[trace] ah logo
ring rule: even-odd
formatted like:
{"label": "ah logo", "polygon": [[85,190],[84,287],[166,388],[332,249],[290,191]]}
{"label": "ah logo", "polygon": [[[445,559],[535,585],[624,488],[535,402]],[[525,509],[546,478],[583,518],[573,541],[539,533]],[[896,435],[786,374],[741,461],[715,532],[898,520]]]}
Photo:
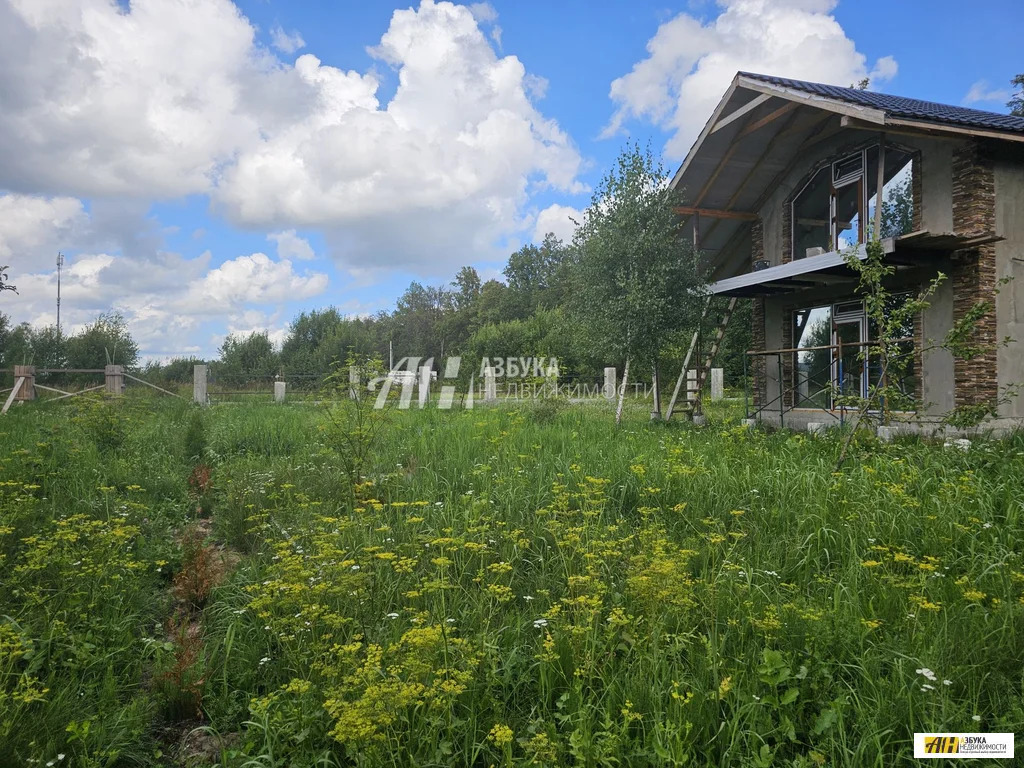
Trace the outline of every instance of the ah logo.
{"label": "ah logo", "polygon": [[930,754],[957,754],[959,751],[960,740],[958,737],[944,736],[933,736],[924,738],[925,751]]}

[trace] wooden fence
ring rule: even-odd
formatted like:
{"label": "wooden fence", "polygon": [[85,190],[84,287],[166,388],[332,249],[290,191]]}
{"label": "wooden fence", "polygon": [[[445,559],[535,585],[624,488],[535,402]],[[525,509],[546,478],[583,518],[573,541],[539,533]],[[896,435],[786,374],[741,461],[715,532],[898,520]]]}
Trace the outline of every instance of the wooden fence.
{"label": "wooden fence", "polygon": [[[124,392],[127,379],[151,388],[169,396],[180,397],[176,394],[125,371],[123,365],[108,365],[103,368],[90,369],[48,368],[38,368],[34,366],[22,365],[13,367],[14,385],[10,390],[0,390],[0,395],[8,393],[3,405],[0,409],[0,415],[7,413],[13,403],[40,400],[51,402],[100,390],[104,390],[108,394],[120,397]],[[66,374],[103,375],[103,383],[74,391],[68,391],[41,384],[36,380],[37,376],[46,374]],[[43,399],[38,396],[37,390],[56,393],[57,396]]]}

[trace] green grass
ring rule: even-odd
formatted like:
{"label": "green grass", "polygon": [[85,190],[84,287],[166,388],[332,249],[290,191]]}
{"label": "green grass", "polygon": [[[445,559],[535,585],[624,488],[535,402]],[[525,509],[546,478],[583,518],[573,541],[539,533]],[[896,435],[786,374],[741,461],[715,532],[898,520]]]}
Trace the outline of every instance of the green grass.
{"label": "green grass", "polygon": [[[977,443],[965,452],[909,438],[889,445],[858,437],[852,459],[837,473],[838,437],[745,431],[735,403],[711,411],[708,428],[649,423],[640,403],[616,430],[608,406],[392,412],[370,425],[381,429],[354,489],[346,440],[362,433],[342,408],[330,420],[314,405],[245,404],[194,410],[174,401],[129,398],[16,408],[0,425],[0,765],[55,761],[76,766],[184,764],[177,744],[188,729],[206,728],[206,763],[234,766],[525,765],[910,766],[914,731],[1016,731],[1024,729],[1024,563],[1024,437]],[[187,656],[166,623],[184,610],[170,588],[172,576],[199,568],[180,540],[200,507],[209,516],[215,549],[233,552],[230,572],[192,618],[201,629],[189,668],[170,674]],[[189,483],[198,451],[210,468],[212,486],[204,491]]]}

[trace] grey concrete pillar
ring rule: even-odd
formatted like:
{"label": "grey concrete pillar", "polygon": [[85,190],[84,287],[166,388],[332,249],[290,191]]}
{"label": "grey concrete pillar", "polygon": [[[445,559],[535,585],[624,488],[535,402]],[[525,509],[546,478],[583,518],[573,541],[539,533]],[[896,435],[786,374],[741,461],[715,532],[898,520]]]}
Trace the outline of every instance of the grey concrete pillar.
{"label": "grey concrete pillar", "polygon": [[207,388],[207,380],[208,366],[204,364],[194,365],[193,397],[194,402],[204,406],[208,403]]}
{"label": "grey concrete pillar", "polygon": [[274,401],[280,403],[285,402],[286,392],[286,381],[274,381]]}
{"label": "grey concrete pillar", "polygon": [[724,395],[724,377],[722,368],[712,368],[710,372],[710,396],[712,401],[718,401],[723,399]]}
{"label": "grey concrete pillar", "polygon": [[431,376],[431,368],[427,366],[421,366],[418,371],[418,401],[421,408],[425,407],[429,399]]}
{"label": "grey concrete pillar", "polygon": [[615,367],[604,367],[604,383],[603,392],[606,399],[610,401],[615,401],[617,394],[617,372]]}
{"label": "grey concrete pillar", "polygon": [[497,401],[497,392],[495,371],[493,367],[486,367],[484,370],[484,401],[487,403],[493,403]]}
{"label": "grey concrete pillar", "polygon": [[354,366],[349,366],[349,399],[359,399],[360,381],[360,371],[358,367]]}

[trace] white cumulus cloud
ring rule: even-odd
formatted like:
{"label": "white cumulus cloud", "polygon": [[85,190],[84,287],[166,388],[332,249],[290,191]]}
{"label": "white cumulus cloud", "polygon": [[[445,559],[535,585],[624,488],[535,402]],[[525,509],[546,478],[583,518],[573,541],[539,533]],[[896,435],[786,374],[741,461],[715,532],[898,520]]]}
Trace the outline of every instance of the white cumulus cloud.
{"label": "white cumulus cloud", "polygon": [[[0,5],[0,188],[23,194],[85,198],[172,199],[194,194],[209,195],[215,212],[242,226],[272,230],[306,227],[322,228],[333,252],[349,266],[369,262],[377,266],[446,270],[468,259],[493,258],[500,243],[522,229],[532,191],[543,187],[579,193],[580,152],[559,125],[539,112],[532,100],[544,88],[516,56],[500,56],[479,23],[493,25],[497,13],[485,3],[474,8],[425,0],[416,8],[396,11],[371,55],[396,71],[399,86],[388,102],[379,101],[377,75],[328,66],[310,52],[288,64],[258,42],[254,26],[230,0],[134,0],[127,8],[109,0],[4,0]],[[295,51],[302,39],[275,27],[270,40],[282,52]]]}
{"label": "white cumulus cloud", "polygon": [[289,259],[296,258],[302,260],[312,260],[315,256],[314,250],[306,239],[297,235],[294,229],[281,231],[268,234],[268,239],[277,243],[277,256],[282,259]]}
{"label": "white cumulus cloud", "polygon": [[564,242],[570,242],[577,228],[577,222],[583,222],[583,212],[575,207],[558,204],[552,204],[538,213],[534,229],[533,238],[535,243],[540,243],[547,234],[551,233]]}
{"label": "white cumulus cloud", "polygon": [[997,102],[1002,105],[1009,101],[1012,96],[1012,92],[1008,89],[992,88],[987,80],[978,80],[972,84],[962,100],[964,104],[969,105],[986,102]]}
{"label": "white cumulus cloud", "polygon": [[271,29],[270,35],[273,47],[285,54],[291,54],[305,46],[305,41],[297,31],[287,32],[279,25],[277,25]]}
{"label": "white cumulus cloud", "polygon": [[8,265],[17,271],[27,271],[54,265],[57,252],[84,232],[89,221],[81,200],[69,197],[48,197],[20,195],[0,195],[0,263]]}
{"label": "white cumulus cloud", "polygon": [[617,108],[603,134],[608,137],[619,132],[627,121],[637,119],[649,121],[672,133],[665,152],[675,160],[684,157],[738,70],[849,86],[871,75],[872,87],[895,76],[898,66],[892,56],[881,57],[869,71],[867,60],[831,14],[837,0],[719,0],[721,14],[707,22],[684,12],[662,24],[647,44],[647,57],[635,64],[630,72],[612,82],[609,95]]}

